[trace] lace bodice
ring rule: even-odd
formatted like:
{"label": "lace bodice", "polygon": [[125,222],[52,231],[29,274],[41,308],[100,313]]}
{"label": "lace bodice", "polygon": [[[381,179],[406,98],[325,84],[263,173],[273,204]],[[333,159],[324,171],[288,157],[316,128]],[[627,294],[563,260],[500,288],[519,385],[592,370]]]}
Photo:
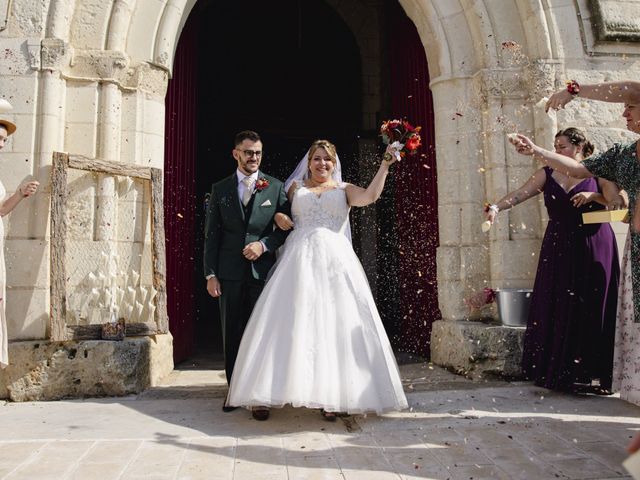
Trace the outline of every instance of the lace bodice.
{"label": "lace bodice", "polygon": [[291,211],[296,230],[304,228],[327,228],[335,232],[343,232],[347,222],[349,213],[349,209],[344,188],[339,187],[335,189],[326,191],[319,195],[311,191],[305,187],[301,186],[294,193]]}

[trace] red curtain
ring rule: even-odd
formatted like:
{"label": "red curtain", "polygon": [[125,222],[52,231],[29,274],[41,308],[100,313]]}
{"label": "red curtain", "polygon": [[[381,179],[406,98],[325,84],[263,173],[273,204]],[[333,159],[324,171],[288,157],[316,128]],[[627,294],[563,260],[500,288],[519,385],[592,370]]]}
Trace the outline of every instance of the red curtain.
{"label": "red curtain", "polygon": [[423,145],[415,156],[407,156],[395,166],[395,187],[396,225],[399,251],[400,343],[404,349],[429,359],[431,326],[434,321],[441,318],[438,306],[436,274],[436,249],[438,245],[437,191],[433,103],[429,83],[428,67],[424,49],[415,26],[397,2],[391,2],[388,9],[389,30],[390,80],[392,118],[405,118],[414,125],[420,125]]}
{"label": "red curtain", "polygon": [[182,32],[175,55],[173,75],[169,82],[165,105],[165,155],[164,178],[164,203],[167,267],[167,287],[169,326],[174,339],[174,362],[178,363],[194,352],[194,270],[196,210],[195,175],[195,165],[197,148],[196,139],[197,66],[197,34],[196,23],[191,19],[186,24]]}

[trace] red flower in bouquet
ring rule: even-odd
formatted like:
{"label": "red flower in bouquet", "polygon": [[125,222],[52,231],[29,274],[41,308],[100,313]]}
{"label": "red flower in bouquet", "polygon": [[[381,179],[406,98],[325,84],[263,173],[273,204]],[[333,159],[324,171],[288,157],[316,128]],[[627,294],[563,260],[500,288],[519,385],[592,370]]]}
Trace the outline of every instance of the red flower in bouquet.
{"label": "red flower in bouquet", "polygon": [[406,155],[414,155],[421,144],[421,138],[419,133],[421,129],[420,125],[415,127],[405,120],[386,120],[381,127],[380,132],[384,144],[393,146],[398,152],[400,158]]}
{"label": "red flower in bouquet", "polygon": [[405,148],[412,153],[416,153],[414,152],[420,147],[421,143],[421,138],[419,134],[415,134],[411,136],[410,136],[405,145]]}
{"label": "red flower in bouquet", "polygon": [[265,189],[269,186],[269,183],[267,179],[263,177],[256,179],[255,186],[255,190],[257,191],[261,191]]}

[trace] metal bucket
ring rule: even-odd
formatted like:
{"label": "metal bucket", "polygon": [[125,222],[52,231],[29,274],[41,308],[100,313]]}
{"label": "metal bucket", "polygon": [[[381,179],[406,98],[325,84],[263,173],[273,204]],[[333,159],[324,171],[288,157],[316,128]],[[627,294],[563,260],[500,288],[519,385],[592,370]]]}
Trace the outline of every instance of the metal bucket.
{"label": "metal bucket", "polygon": [[527,323],[532,292],[532,289],[512,289],[506,288],[497,290],[497,298],[498,314],[502,324],[506,326],[521,327],[526,327]]}

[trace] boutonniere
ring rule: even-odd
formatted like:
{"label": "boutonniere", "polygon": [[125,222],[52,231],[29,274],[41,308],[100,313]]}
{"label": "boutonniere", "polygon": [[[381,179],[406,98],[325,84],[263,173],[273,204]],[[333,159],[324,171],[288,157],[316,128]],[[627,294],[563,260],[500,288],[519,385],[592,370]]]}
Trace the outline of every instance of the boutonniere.
{"label": "boutonniere", "polygon": [[269,183],[267,179],[263,177],[256,179],[255,186],[255,190],[257,191],[261,191],[265,189],[269,186]]}

